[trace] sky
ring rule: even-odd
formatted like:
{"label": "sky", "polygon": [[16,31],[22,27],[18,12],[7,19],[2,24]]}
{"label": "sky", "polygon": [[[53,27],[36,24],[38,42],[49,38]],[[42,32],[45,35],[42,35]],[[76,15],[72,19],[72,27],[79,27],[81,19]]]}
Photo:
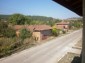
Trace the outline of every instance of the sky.
{"label": "sky", "polygon": [[8,15],[11,14],[18,13],[26,15],[37,16],[35,15],[40,16],[44,16],[56,18],[63,19],[65,19],[73,17],[80,17],[78,15],[64,7],[59,4],[54,2],[55,1],[49,0],[0,0],[0,14],[4,14]]}

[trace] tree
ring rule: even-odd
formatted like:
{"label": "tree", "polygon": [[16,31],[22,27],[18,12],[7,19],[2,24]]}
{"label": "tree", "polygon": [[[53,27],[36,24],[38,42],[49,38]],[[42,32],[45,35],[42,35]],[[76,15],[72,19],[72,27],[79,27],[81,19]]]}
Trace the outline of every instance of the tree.
{"label": "tree", "polygon": [[9,37],[13,37],[17,34],[15,34],[15,30],[14,30],[11,28],[9,28],[7,23],[6,22],[2,22],[1,20],[0,25],[0,36]]}
{"label": "tree", "polygon": [[82,27],[82,21],[76,20],[78,21],[75,21],[71,22],[71,26],[72,26],[76,29],[78,29]]}
{"label": "tree", "polygon": [[1,22],[1,18],[0,16],[0,20]]}
{"label": "tree", "polygon": [[21,39],[30,38],[32,34],[31,33],[30,31],[26,29],[22,29],[21,31],[20,29],[20,37]]}
{"label": "tree", "polygon": [[25,24],[31,24],[31,20],[32,21],[29,17],[25,16]]}
{"label": "tree", "polygon": [[15,25],[20,25],[25,24],[26,19],[27,20],[25,16],[21,14],[14,14],[10,16],[9,19],[9,23],[11,23]]}

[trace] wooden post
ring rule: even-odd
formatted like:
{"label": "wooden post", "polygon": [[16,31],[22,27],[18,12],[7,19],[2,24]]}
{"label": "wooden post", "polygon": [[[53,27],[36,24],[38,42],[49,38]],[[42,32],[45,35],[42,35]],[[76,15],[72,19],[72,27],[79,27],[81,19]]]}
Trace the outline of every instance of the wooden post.
{"label": "wooden post", "polygon": [[83,0],[83,37],[82,50],[82,63],[85,63],[85,0]]}

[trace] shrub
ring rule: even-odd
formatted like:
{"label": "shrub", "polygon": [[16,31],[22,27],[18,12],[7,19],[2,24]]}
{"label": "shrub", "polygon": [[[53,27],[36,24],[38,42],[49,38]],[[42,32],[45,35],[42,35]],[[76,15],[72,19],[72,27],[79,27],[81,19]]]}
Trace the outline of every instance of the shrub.
{"label": "shrub", "polygon": [[21,39],[30,38],[32,34],[31,33],[29,30],[23,29],[21,30],[20,31],[20,37]]}
{"label": "shrub", "polygon": [[8,28],[8,24],[4,22],[0,21],[0,35],[3,35],[4,31]]}
{"label": "shrub", "polygon": [[0,25],[0,35],[4,37],[9,37],[7,38],[11,37],[15,37],[16,34],[14,29],[8,27],[8,24],[6,22],[2,22],[1,20]]}
{"label": "shrub", "polygon": [[0,38],[0,58],[4,56],[6,56],[12,53],[13,52],[22,45],[22,43],[21,39],[17,38]]}
{"label": "shrub", "polygon": [[55,28],[51,30],[53,31],[52,32],[54,36],[58,36],[60,31],[60,30]]}
{"label": "shrub", "polygon": [[16,34],[15,30],[11,28],[8,28],[4,30],[3,35],[5,37],[12,38],[10,37],[15,37],[16,35]]}
{"label": "shrub", "polygon": [[65,34],[67,32],[64,30],[62,30],[62,33]]}

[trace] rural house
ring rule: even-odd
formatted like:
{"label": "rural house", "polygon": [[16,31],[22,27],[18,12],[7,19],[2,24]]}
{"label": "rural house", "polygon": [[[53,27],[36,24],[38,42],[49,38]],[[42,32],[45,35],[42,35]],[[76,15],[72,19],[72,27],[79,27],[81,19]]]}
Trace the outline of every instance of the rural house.
{"label": "rural house", "polygon": [[52,35],[52,31],[51,33],[52,28],[48,25],[15,25],[14,28],[16,31],[17,36],[19,36],[19,30],[25,28],[28,30],[30,30],[32,33],[33,38],[37,41],[43,40],[48,38],[48,37]]}
{"label": "rural house", "polygon": [[69,24],[69,22],[61,21],[63,22],[56,23],[56,28],[61,30],[68,31],[69,29],[70,22]]}

